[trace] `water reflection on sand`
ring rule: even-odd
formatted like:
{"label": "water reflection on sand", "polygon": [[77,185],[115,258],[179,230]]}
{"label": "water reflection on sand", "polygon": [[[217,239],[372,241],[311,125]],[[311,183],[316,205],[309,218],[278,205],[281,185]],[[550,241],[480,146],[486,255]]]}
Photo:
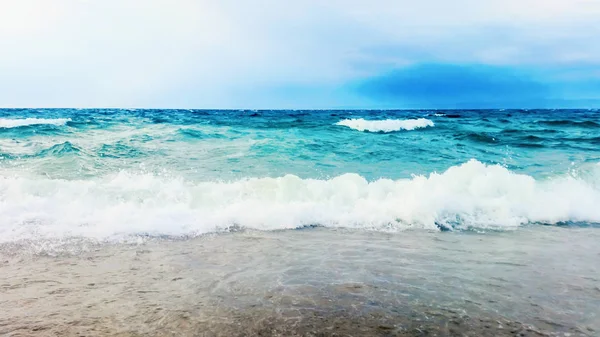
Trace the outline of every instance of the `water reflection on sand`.
{"label": "water reflection on sand", "polygon": [[151,240],[143,244],[90,245],[84,241],[41,246],[39,242],[24,242],[2,246],[0,266],[0,335],[19,336],[69,335],[170,336],[348,336],[519,336],[570,335],[593,336],[600,333],[600,244],[600,231],[596,228],[567,228],[532,226],[511,232],[453,233],[414,231],[394,233],[336,230],[322,228],[268,232],[243,231],[184,240]]}

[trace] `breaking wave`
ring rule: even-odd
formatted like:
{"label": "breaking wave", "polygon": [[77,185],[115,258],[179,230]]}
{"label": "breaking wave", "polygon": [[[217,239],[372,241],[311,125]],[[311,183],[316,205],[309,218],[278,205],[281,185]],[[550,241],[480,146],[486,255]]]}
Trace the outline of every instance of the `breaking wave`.
{"label": "breaking wave", "polygon": [[0,118],[0,128],[11,128],[27,126],[34,125],[50,125],[61,126],[72,120],[69,118],[60,118],[52,119],[38,118],[34,118],[14,119]]}
{"label": "breaking wave", "polygon": [[440,229],[464,229],[477,228],[514,229],[522,225],[535,223],[556,224],[567,222],[600,223],[600,166],[596,165],[585,175],[567,175],[539,181],[530,176],[512,172],[501,166],[484,164],[474,159],[444,172],[398,180],[382,179],[370,182],[358,174],[346,174],[327,180],[304,179],[291,175],[275,178],[251,178],[230,182],[193,182],[178,178],[122,172],[111,176],[89,180],[66,180],[0,175],[0,243],[40,238],[57,239],[76,237],[107,241],[139,235],[160,236],[192,236],[237,227],[260,230],[281,230],[313,225],[373,230],[401,230],[409,228]]}
{"label": "breaking wave", "polygon": [[366,120],[362,118],[357,119],[345,119],[335,124],[338,125],[345,126],[359,131],[382,132],[391,132],[403,130],[412,130],[420,128],[433,127],[434,125],[433,121],[424,118],[404,120],[386,119],[388,120]]}

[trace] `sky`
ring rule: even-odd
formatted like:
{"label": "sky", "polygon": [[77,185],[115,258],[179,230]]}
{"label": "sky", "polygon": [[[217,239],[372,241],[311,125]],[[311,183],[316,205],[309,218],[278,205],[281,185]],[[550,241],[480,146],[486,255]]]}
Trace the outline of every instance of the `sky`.
{"label": "sky", "polygon": [[85,107],[248,109],[511,108],[600,108],[600,0],[327,0],[0,0],[0,107]]}

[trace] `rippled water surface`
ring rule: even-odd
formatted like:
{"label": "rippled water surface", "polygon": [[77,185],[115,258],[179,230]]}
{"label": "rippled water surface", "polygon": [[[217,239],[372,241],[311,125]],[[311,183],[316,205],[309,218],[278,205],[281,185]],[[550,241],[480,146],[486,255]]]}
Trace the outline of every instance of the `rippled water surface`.
{"label": "rippled water surface", "polygon": [[34,238],[53,239],[79,237],[114,241],[135,236],[193,236],[234,227],[271,230],[315,225],[376,230],[402,230],[407,228],[444,229],[513,229],[526,224],[595,224],[600,222],[600,112],[593,110],[471,111],[220,111],[186,110],[0,110],[0,226],[2,242]]}
{"label": "rippled water surface", "polygon": [[246,231],[179,241],[153,241],[140,245],[87,246],[87,250],[50,256],[25,257],[14,253],[19,247],[4,247],[1,253],[5,261],[1,264],[0,333],[11,335],[67,335],[246,336],[250,335],[305,336],[597,336],[600,331],[600,299],[599,232],[593,228],[532,227],[521,229],[519,233],[499,232],[482,234],[414,231],[401,234],[327,229],[323,228],[265,232]]}

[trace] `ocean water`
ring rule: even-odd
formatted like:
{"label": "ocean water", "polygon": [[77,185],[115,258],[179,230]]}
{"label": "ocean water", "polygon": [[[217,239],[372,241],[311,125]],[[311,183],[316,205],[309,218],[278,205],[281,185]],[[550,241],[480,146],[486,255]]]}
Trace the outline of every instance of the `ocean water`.
{"label": "ocean water", "polygon": [[[88,335],[130,332],[161,335],[161,327],[191,335],[217,323],[222,335],[234,335],[242,331],[279,331],[281,335],[306,335],[336,325],[345,332],[366,329],[362,335],[418,335],[421,330],[452,336],[452,324],[464,334],[499,336],[522,332],[590,336],[600,331],[599,245],[600,233],[600,110],[315,111],[75,109],[0,109],[0,251],[5,259],[1,282],[6,293],[0,307],[11,308],[0,316],[0,333],[24,333],[40,324],[60,335],[83,333]],[[74,305],[91,297],[107,301],[89,304],[89,311],[79,312]],[[56,323],[74,315],[84,315],[72,324]],[[57,303],[57,307],[39,306],[41,300]],[[113,313],[100,305],[112,302],[116,309]],[[125,315],[135,302],[137,314]],[[92,326],[103,326],[104,331],[85,330]],[[228,327],[219,317],[231,317]],[[42,321],[31,321],[32,312]],[[111,275],[106,280],[98,269]],[[149,315],[155,320],[141,324]],[[244,309],[244,318],[234,312]]]}
{"label": "ocean water", "polygon": [[96,240],[119,240],[139,236],[193,236],[236,228],[276,230],[313,226],[354,228],[369,230],[398,231],[413,228],[452,230],[514,230],[527,225],[595,225],[600,223],[600,127],[600,112],[593,110],[377,111],[216,111],[194,110],[50,110],[0,110],[0,241],[84,237]]}

